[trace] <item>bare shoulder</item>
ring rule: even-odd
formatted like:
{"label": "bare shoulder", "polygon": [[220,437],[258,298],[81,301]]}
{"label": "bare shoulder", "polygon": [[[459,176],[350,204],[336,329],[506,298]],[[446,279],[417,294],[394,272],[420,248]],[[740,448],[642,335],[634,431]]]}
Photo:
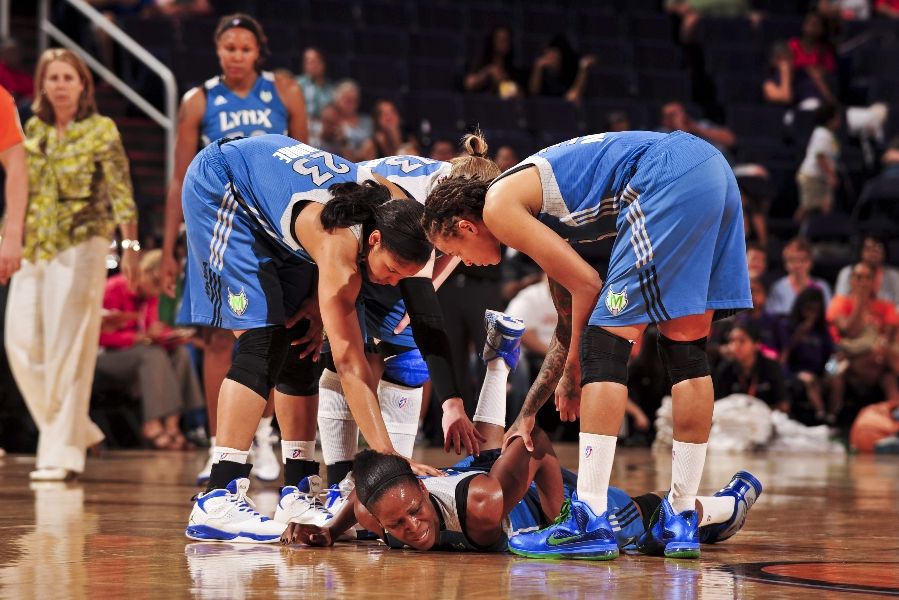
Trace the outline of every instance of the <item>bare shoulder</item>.
{"label": "bare shoulder", "polygon": [[485,200],[485,211],[499,210],[512,204],[521,204],[533,215],[539,213],[542,207],[543,195],[540,177],[537,168],[524,168],[512,174],[502,177],[493,183],[488,190]]}

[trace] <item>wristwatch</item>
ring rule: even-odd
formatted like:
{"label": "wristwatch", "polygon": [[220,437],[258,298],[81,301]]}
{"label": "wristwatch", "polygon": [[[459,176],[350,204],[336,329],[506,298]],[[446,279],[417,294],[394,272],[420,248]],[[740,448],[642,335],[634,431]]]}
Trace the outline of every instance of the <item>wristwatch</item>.
{"label": "wristwatch", "polygon": [[124,250],[131,250],[137,252],[141,250],[140,242],[137,240],[127,239],[123,239],[120,244],[121,248]]}

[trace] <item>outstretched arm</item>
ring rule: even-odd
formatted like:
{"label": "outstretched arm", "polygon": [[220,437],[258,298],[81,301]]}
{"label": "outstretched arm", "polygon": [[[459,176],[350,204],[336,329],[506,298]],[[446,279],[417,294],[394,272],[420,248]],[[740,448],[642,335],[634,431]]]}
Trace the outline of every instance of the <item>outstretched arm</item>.
{"label": "outstretched arm", "polygon": [[560,381],[565,367],[571,336],[571,296],[562,286],[550,279],[549,284],[551,296],[558,314],[557,325],[544,360],[535,380],[527,394],[520,412],[506,435],[504,449],[514,437],[521,436],[528,448],[532,448],[530,433],[534,426],[537,412],[552,395]]}

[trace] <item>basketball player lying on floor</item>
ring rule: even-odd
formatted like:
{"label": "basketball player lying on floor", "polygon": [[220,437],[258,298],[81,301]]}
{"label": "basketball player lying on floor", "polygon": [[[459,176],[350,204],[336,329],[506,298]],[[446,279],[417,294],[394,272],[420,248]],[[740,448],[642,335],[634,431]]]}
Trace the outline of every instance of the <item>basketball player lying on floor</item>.
{"label": "basketball player lying on floor", "polygon": [[[506,550],[508,539],[518,533],[532,531],[552,523],[555,514],[567,519],[570,506],[567,500],[576,486],[576,474],[561,468],[546,434],[542,430],[534,429],[534,452],[527,451],[522,440],[517,438],[500,456],[498,440],[495,447],[445,470],[447,477],[416,478],[407,462],[398,457],[367,450],[359,453],[354,461],[355,490],[326,527],[292,523],[282,536],[282,543],[302,543],[314,546],[329,546],[356,523],[377,534],[393,548],[408,546],[417,550],[459,550],[493,552]],[[697,497],[696,508],[700,522],[699,537],[701,543],[716,543],[730,538],[742,528],[749,510],[763,489],[760,482],[749,473],[741,471],[722,489],[712,497]],[[620,489],[611,486],[607,495],[615,540],[621,549],[635,548],[667,491],[632,496]]]}
{"label": "basketball player lying on floor", "polygon": [[[488,310],[488,334],[484,354],[488,369],[475,417],[476,426],[486,439],[479,457],[470,457],[445,470],[447,476],[417,478],[402,458],[367,450],[356,455],[353,465],[354,490],[324,525],[290,523],[282,536],[282,543],[302,543],[315,546],[329,546],[357,523],[378,535],[392,547],[409,547],[419,550],[505,551],[510,536],[566,521],[572,508],[568,500],[577,486],[576,474],[561,468],[548,437],[541,429],[533,430],[534,451],[529,452],[519,437],[500,455],[504,427],[481,419],[494,411],[496,391],[504,394],[507,374],[517,364],[519,339],[524,329],[519,320]],[[763,490],[760,482],[748,472],[740,471],[714,496],[696,498],[700,543],[715,543],[729,539],[743,527],[749,510]],[[619,488],[609,487],[608,496],[612,529],[617,544],[622,550],[636,547],[667,492],[647,493],[633,498]],[[575,504],[575,519],[583,518]]]}

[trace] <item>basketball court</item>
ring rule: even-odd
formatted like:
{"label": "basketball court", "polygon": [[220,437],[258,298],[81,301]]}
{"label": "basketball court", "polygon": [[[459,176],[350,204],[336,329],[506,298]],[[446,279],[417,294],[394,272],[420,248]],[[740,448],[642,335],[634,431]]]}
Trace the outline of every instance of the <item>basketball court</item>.
{"label": "basketball court", "polygon": [[[703,547],[701,559],[694,561],[628,555],[611,562],[535,561],[509,555],[398,551],[373,542],[343,543],[324,549],[267,545],[192,542],[182,535],[196,489],[190,482],[208,454],[120,451],[89,459],[85,477],[78,483],[27,483],[35,458],[15,455],[0,459],[0,491],[4,509],[0,517],[0,594],[4,598],[305,598],[610,598],[843,598],[899,596],[899,461],[894,457],[826,455],[709,454],[701,492],[715,492],[738,470],[752,471],[766,487],[742,531],[726,543]],[[668,488],[670,475],[669,454],[619,448],[611,482],[633,494]],[[250,493],[261,513],[272,514],[277,500],[277,485],[253,481]],[[415,455],[439,467],[455,462],[441,451],[430,449]],[[577,446],[563,444],[556,448],[564,466],[576,468]]]}

